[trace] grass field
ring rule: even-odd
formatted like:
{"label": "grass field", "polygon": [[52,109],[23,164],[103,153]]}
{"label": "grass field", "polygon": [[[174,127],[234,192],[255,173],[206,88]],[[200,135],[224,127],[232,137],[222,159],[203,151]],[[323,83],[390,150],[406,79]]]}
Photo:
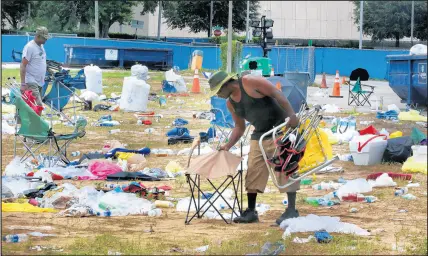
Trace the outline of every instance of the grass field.
{"label": "grass field", "polygon": [[[196,219],[189,225],[184,224],[185,214],[171,209],[166,209],[161,217],[132,216],[104,218],[60,218],[51,213],[2,213],[2,235],[30,232],[28,226],[51,226],[54,230],[43,233],[55,234],[55,237],[31,238],[28,242],[13,244],[2,243],[2,255],[45,255],[60,254],[83,255],[105,254],[118,252],[124,254],[198,254],[194,249],[209,244],[209,249],[203,254],[238,254],[258,253],[265,242],[283,242],[286,248],[282,254],[312,255],[317,254],[354,255],[381,254],[412,254],[416,255],[427,254],[427,176],[422,174],[413,174],[413,181],[421,183],[420,187],[409,189],[418,198],[412,201],[394,196],[394,188],[375,188],[371,194],[379,198],[377,202],[371,204],[346,202],[332,207],[315,207],[305,203],[304,199],[309,196],[321,196],[327,192],[313,190],[310,186],[303,186],[298,193],[297,204],[301,217],[310,214],[340,217],[342,221],[352,223],[371,231],[372,235],[365,237],[333,233],[333,241],[328,244],[320,244],[313,241],[306,244],[292,243],[294,237],[307,237],[313,233],[298,233],[285,240],[281,239],[283,232],[280,228],[271,226],[284,209],[282,202],[284,195],[280,194],[270,182],[268,186],[272,192],[263,194],[258,197],[258,202],[271,205],[271,210],[260,217],[261,223],[242,225],[226,225],[223,221]],[[137,120],[132,113],[82,111],[77,114],[87,116],[90,124],[103,114],[111,114],[114,120],[121,121],[121,132],[112,135],[107,132],[112,128],[87,126],[87,136],[70,144],[70,150],[84,152],[101,149],[105,141],[114,139],[126,144],[131,149],[146,147],[159,148],[184,149],[187,145],[167,146],[167,139],[164,135],[175,118],[179,116],[190,121],[188,126],[192,136],[209,128],[209,121],[191,118],[194,112],[211,109],[207,99],[202,93],[191,97],[169,98],[166,107],[162,108],[155,102],[149,102],[149,109],[163,115],[160,122],[154,122],[152,127],[161,135],[157,136],[144,134],[145,126],[137,126]],[[384,171],[401,173],[401,165],[397,164],[362,167],[349,162],[338,161],[334,165],[343,167],[345,172],[341,174],[329,174],[317,175],[316,183],[323,181],[336,180],[340,177],[347,179],[365,177],[370,173]],[[383,126],[390,131],[401,130],[405,135],[409,135],[414,123],[407,122],[395,123],[378,120],[371,114],[360,115],[354,112],[339,114],[343,116],[355,113],[358,122],[364,120],[375,120],[374,126],[380,130]],[[109,97],[111,93],[121,94],[123,77],[131,75],[129,71],[103,72],[104,93]],[[178,198],[188,196],[189,190],[184,177],[173,181],[143,183],[148,186],[165,184],[174,187],[170,196]],[[172,159],[185,167],[188,157],[180,156],[158,157],[150,155],[147,159],[148,167],[165,167]],[[13,135],[2,135],[2,172],[13,157]],[[161,81],[164,73],[150,72],[151,92],[161,94]],[[2,70],[2,85],[9,76],[19,76],[18,70]],[[333,153],[348,153],[348,145],[333,145]],[[105,182],[71,181],[76,186],[101,185]],[[71,128],[58,124],[53,128],[59,133],[69,132]],[[185,72],[185,79],[190,85],[192,81],[192,72]],[[23,230],[9,229],[13,226],[27,226]],[[33,248],[38,245],[48,247],[39,251]],[[201,78],[202,87],[207,84],[206,79]],[[353,207],[359,210],[355,213],[348,212]],[[397,181],[398,185],[406,185],[406,181]],[[398,213],[402,209],[408,210],[404,213]]]}

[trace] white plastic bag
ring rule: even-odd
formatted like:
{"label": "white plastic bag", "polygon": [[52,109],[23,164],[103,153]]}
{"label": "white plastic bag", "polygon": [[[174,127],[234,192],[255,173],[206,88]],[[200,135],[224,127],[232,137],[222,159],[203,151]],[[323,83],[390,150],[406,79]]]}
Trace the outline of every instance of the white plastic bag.
{"label": "white plastic bag", "polygon": [[351,180],[342,186],[337,190],[337,197],[341,200],[343,196],[346,196],[350,194],[364,193],[371,192],[372,190],[372,185],[369,184],[366,180],[362,178],[358,178],[358,179]]}
{"label": "white plastic bag", "polygon": [[427,46],[422,44],[417,44],[413,46],[412,46],[410,50],[410,55],[427,55]]}
{"label": "white plastic bag", "polygon": [[151,77],[148,74],[148,69],[147,67],[140,64],[136,64],[138,65],[133,65],[131,68],[131,76],[136,76],[138,79],[146,81]]}

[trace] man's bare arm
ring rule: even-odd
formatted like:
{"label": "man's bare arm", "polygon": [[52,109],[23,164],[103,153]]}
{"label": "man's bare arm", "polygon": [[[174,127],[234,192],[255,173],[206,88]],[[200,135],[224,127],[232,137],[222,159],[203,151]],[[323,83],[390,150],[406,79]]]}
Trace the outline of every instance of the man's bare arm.
{"label": "man's bare arm", "polygon": [[232,104],[231,104],[228,99],[227,104],[227,106],[232,115],[232,117],[235,123],[235,126],[231,133],[231,135],[227,144],[223,146],[222,150],[223,149],[227,151],[237,143],[244,133],[245,131],[245,120],[236,115],[233,108]]}
{"label": "man's bare arm", "polygon": [[21,85],[26,84],[25,78],[26,68],[27,64],[29,63],[27,59],[24,57],[21,62],[20,67],[20,73],[21,81]]}

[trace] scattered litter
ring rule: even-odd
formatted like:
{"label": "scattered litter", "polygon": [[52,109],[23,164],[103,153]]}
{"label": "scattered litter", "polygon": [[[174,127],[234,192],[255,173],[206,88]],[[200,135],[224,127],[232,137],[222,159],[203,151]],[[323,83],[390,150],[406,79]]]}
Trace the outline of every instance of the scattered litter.
{"label": "scattered litter", "polygon": [[342,222],[341,222],[339,217],[321,216],[310,214],[308,216],[302,217],[293,218],[284,220],[281,224],[280,227],[285,230],[283,237],[285,239],[293,233],[300,232],[313,232],[318,231],[325,230],[330,233],[340,233],[353,234],[363,236],[367,236],[371,234],[368,231],[357,226],[358,225]]}
{"label": "scattered litter", "polygon": [[408,211],[404,209],[402,209],[397,212],[399,213],[407,213]]}
{"label": "scattered litter", "polygon": [[333,238],[327,231],[323,230],[321,231],[316,231],[314,235],[318,243],[327,243],[331,242],[331,241]]}
{"label": "scattered litter", "polygon": [[123,254],[119,252],[111,251],[109,250],[107,255],[121,255]]}
{"label": "scattered litter", "polygon": [[348,211],[351,213],[354,213],[358,212],[358,209],[356,208],[352,208]]}
{"label": "scattered litter", "polygon": [[366,180],[362,178],[357,178],[359,179],[350,180],[345,184],[338,189],[337,191],[337,195],[339,199],[342,199],[342,197],[350,194],[371,192],[372,190],[372,186]]}
{"label": "scattered litter", "polygon": [[8,235],[4,236],[2,240],[7,243],[17,243],[24,242],[28,240],[28,235],[24,234],[16,234],[12,235]]}
{"label": "scattered litter", "polygon": [[376,180],[368,180],[368,183],[373,187],[394,187],[398,184],[397,183],[393,181],[393,180],[387,173],[383,173],[383,174],[379,176]]}
{"label": "scattered litter", "polygon": [[55,236],[57,235],[51,234],[44,234],[40,232],[30,232],[32,233],[28,233],[28,235],[36,237],[46,237]]}
{"label": "scattered litter", "polygon": [[399,116],[398,114],[398,119],[402,121],[419,121],[426,122],[427,118],[428,117],[420,115],[418,111],[414,110],[410,110],[407,112],[400,112]]}
{"label": "scattered litter", "polygon": [[337,156],[339,157],[339,160],[344,161],[353,161],[352,155],[350,154],[345,154]]}
{"label": "scattered litter", "polygon": [[284,251],[285,251],[285,245],[280,241],[279,241],[275,243],[267,242],[262,246],[261,251],[260,253],[252,254],[245,254],[248,255],[278,255]]}
{"label": "scattered litter", "polygon": [[308,238],[303,238],[295,237],[293,240],[294,243],[307,243],[313,240],[315,240],[315,237],[311,235],[309,235]]}
{"label": "scattered litter", "polygon": [[40,230],[49,231],[54,229],[53,227],[49,226],[37,226],[39,227],[31,226],[8,226],[7,228],[11,230],[16,230],[20,229],[25,230]]}
{"label": "scattered litter", "polygon": [[411,183],[407,185],[405,186],[409,188],[414,187],[420,187],[420,184],[418,183]]}
{"label": "scattered litter", "polygon": [[369,125],[375,122],[373,121],[360,121],[360,124],[363,125]]}
{"label": "scattered litter", "polygon": [[418,198],[412,194],[408,193],[409,194],[402,195],[401,197],[408,200],[414,200]]}
{"label": "scattered litter", "polygon": [[337,113],[341,112],[341,111],[337,105],[333,104],[327,104],[322,107],[322,109],[323,109],[325,113]]}
{"label": "scattered litter", "polygon": [[209,247],[209,245],[204,245],[206,246],[199,247],[195,249],[196,252],[200,252],[201,253],[207,251]]}

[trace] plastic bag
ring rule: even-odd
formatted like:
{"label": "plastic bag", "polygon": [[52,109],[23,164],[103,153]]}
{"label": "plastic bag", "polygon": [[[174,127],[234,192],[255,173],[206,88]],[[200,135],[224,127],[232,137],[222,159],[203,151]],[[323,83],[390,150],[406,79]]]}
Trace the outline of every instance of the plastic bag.
{"label": "plastic bag", "polygon": [[2,184],[1,189],[2,190],[1,193],[2,199],[14,198],[14,194],[13,193],[6,185]]}
{"label": "plastic bag", "polygon": [[358,179],[351,180],[346,183],[337,190],[337,196],[341,201],[343,196],[346,196],[350,194],[363,193],[371,192],[372,191],[372,187],[366,180],[362,178],[358,178]]}
{"label": "plastic bag", "polygon": [[376,180],[368,180],[368,183],[373,187],[393,187],[397,186],[397,183],[393,181],[393,180],[387,173],[383,173],[383,174],[376,178]]}
{"label": "plastic bag", "polygon": [[412,46],[410,50],[410,55],[427,55],[427,46],[422,44],[417,44],[413,46]]}
{"label": "plastic bag", "polygon": [[329,129],[327,128],[323,128],[323,130],[326,134],[328,138],[328,142],[332,145],[337,144],[339,140],[337,136]]}
{"label": "plastic bag", "polygon": [[31,171],[31,170],[27,168],[25,164],[20,162],[20,158],[21,157],[17,156],[7,165],[5,169],[4,176],[24,176]]}
{"label": "plastic bag", "polygon": [[57,212],[57,210],[49,208],[42,208],[36,207],[28,203],[6,203],[2,202],[2,212],[26,212],[33,213],[52,212]]}
{"label": "plastic bag", "polygon": [[98,94],[97,94],[94,92],[87,90],[85,90],[79,97],[85,100],[86,101],[97,101],[99,98]]}
{"label": "plastic bag", "polygon": [[411,147],[413,144],[411,137],[407,136],[404,137],[400,137],[392,139],[387,140],[387,146],[384,152],[383,159],[384,162],[398,162],[403,163],[411,154]]}
{"label": "plastic bag", "polygon": [[122,171],[121,166],[120,168],[117,164],[104,160],[98,160],[91,162],[88,167],[89,171],[99,179],[103,180],[107,178],[108,175],[114,174]]}
{"label": "plastic bag", "polygon": [[15,128],[9,125],[6,120],[2,120],[2,134],[14,134],[15,132]]}
{"label": "plastic bag", "polygon": [[423,133],[418,129],[414,127],[412,130],[411,135],[412,140],[413,144],[420,144],[422,140],[426,139],[426,135]]}
{"label": "plastic bag", "polygon": [[390,134],[390,139],[401,137],[402,137],[403,133],[401,131],[397,131]]}
{"label": "plastic bag", "polygon": [[180,171],[184,169],[178,164],[178,163],[174,161],[170,161],[165,168],[166,171],[168,172],[175,173]]}
{"label": "plastic bag", "polygon": [[328,136],[326,132],[321,129],[317,129],[320,136],[321,146],[320,146],[316,135],[312,136],[310,140],[307,143],[305,152],[303,157],[299,163],[299,173],[301,173],[314,168],[320,163],[323,163],[325,159],[324,158],[323,151],[325,152],[327,159],[331,159],[333,157],[332,148],[329,142]]}
{"label": "plastic bag", "polygon": [[407,112],[400,112],[398,116],[398,119],[404,121],[422,121],[426,122],[427,121],[427,117],[420,115],[418,111],[414,110],[410,110]]}
{"label": "plastic bag", "polygon": [[136,77],[141,80],[147,81],[150,77],[148,74],[148,68],[145,66],[138,64],[137,65],[133,65],[131,68],[131,75]]}
{"label": "plastic bag", "polygon": [[414,157],[409,157],[404,163],[402,167],[402,171],[407,172],[412,172],[414,173],[419,172],[425,174],[427,174],[427,162],[419,162],[415,161]]}

